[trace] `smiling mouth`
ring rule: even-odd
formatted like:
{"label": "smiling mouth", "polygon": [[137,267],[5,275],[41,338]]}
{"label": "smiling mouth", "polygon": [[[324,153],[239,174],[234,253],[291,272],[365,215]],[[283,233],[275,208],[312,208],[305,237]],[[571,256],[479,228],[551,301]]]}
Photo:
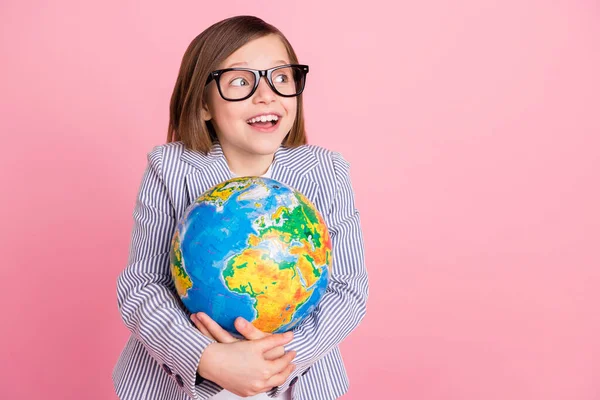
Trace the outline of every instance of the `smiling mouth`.
{"label": "smiling mouth", "polygon": [[256,121],[247,121],[248,125],[255,130],[262,132],[272,132],[276,130],[281,121],[281,118],[277,118],[270,121],[264,121],[260,120]]}
{"label": "smiling mouth", "polygon": [[278,124],[279,120],[275,120],[271,121],[250,123],[251,122],[247,123],[251,126],[264,128],[269,127],[276,126],[274,125]]}
{"label": "smiling mouth", "polygon": [[249,125],[264,128],[276,125],[281,118],[279,115],[273,114],[266,114],[268,115],[263,115],[252,118],[246,121]]}

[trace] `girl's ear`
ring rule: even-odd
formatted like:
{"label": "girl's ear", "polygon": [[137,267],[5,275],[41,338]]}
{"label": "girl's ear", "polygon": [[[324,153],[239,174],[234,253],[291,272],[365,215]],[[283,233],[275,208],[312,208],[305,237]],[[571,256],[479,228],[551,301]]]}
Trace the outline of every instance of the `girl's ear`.
{"label": "girl's ear", "polygon": [[212,119],[212,116],[208,107],[208,105],[206,101],[203,101],[202,103],[201,114],[201,119],[204,121],[208,121]]}
{"label": "girl's ear", "polygon": [[207,99],[208,97],[208,93],[204,92],[202,96],[202,107],[200,110],[200,119],[201,117],[203,121],[210,121],[212,118],[212,113],[211,115],[210,110],[208,107],[208,103]]}

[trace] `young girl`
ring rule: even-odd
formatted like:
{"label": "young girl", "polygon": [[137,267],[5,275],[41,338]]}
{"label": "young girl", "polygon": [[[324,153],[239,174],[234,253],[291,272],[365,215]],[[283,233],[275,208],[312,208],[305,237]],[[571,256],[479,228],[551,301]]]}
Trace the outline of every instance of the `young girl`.
{"label": "young girl", "polygon": [[[291,45],[279,30],[255,17],[242,16],[227,19],[210,27],[193,40],[185,53],[171,100],[169,130],[166,144],[154,147],[148,155],[148,164],[141,183],[134,212],[134,224],[128,264],[117,280],[119,313],[132,333],[112,373],[115,389],[121,400],[234,399],[250,396],[254,399],[285,398],[299,400],[335,399],[347,392],[349,383],[338,345],[364,318],[369,288],[364,261],[362,232],[349,174],[349,165],[339,153],[306,144],[302,99],[308,67],[299,63]],[[234,176],[262,176],[270,177],[294,188],[310,199],[323,215],[332,240],[332,263],[328,288],[317,308],[292,331],[284,334],[266,334],[239,317],[234,324],[245,340],[238,340],[223,330],[205,314],[189,315],[177,294],[170,272],[169,253],[173,231],[188,205],[209,188]]]}

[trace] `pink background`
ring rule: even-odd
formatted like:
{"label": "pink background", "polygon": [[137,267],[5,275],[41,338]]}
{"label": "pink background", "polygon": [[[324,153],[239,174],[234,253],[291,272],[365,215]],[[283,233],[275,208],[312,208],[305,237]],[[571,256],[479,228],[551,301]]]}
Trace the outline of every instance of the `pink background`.
{"label": "pink background", "polygon": [[184,50],[196,35],[215,21],[237,14],[256,14],[281,28],[295,46],[302,62],[311,66],[305,98],[310,141],[342,152],[351,163],[358,205],[362,213],[371,286],[367,318],[341,346],[352,383],[347,399],[544,399],[599,399],[600,393],[600,7],[596,1],[505,1],[475,0],[410,2],[369,1],[359,5],[311,0],[299,2],[229,1],[209,10],[199,2],[70,1],[22,2],[11,0],[0,4],[1,58],[0,76],[2,225],[0,398],[7,399],[113,399],[110,373],[129,334],[117,313],[116,277],[126,264],[134,203],[149,149],[165,139],[169,99]]}

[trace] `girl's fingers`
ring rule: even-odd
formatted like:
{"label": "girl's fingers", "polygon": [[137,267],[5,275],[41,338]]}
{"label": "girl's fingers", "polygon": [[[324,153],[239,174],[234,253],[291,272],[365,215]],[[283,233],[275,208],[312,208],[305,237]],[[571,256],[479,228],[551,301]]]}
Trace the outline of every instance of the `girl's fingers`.
{"label": "girl's fingers", "polygon": [[261,339],[255,340],[252,342],[257,344],[258,348],[264,353],[273,349],[277,347],[287,345],[293,338],[293,331],[289,331],[281,334],[273,334],[265,337]]}
{"label": "girl's fingers", "polygon": [[269,333],[263,332],[255,327],[249,322],[242,317],[238,317],[234,322],[234,325],[238,332],[243,335],[246,339],[251,340],[255,340],[260,339],[271,334]]}
{"label": "girl's fingers", "polygon": [[206,336],[214,340],[216,340],[208,331],[204,326],[202,326],[199,328],[202,333]]}
{"label": "girl's fingers", "polygon": [[280,373],[286,370],[290,365],[295,365],[292,362],[296,355],[296,351],[291,350],[281,357],[275,360],[270,362],[271,363],[270,368],[273,375]]}
{"label": "girl's fingers", "polygon": [[232,343],[238,341],[238,340],[225,330],[205,313],[199,313],[195,316],[203,326],[215,340],[221,343]]}
{"label": "girl's fingers", "polygon": [[202,334],[212,339],[212,340],[216,340],[210,333],[203,324],[196,316],[197,315],[192,314],[191,318],[195,325],[200,331]]}
{"label": "girl's fingers", "polygon": [[285,349],[283,346],[279,346],[264,353],[263,356],[265,360],[267,360],[271,361],[279,358],[285,354]]}
{"label": "girl's fingers", "polygon": [[290,375],[295,369],[295,364],[289,364],[284,370],[272,376],[267,381],[265,385],[266,389],[270,389],[276,386],[280,386],[284,384]]}

